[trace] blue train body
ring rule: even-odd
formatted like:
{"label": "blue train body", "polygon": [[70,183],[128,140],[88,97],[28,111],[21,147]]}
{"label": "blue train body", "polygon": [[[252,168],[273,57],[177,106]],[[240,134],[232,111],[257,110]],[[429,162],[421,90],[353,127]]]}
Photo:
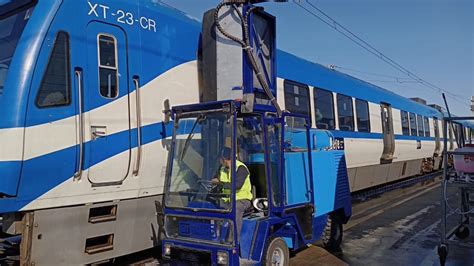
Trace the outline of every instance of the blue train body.
{"label": "blue train body", "polygon": [[[97,1],[75,2],[41,1],[30,10],[29,18],[11,57],[2,59],[9,62],[0,97],[0,112],[6,114],[0,121],[0,125],[5,141],[15,141],[24,138],[24,142],[19,141],[14,144],[15,148],[4,150],[0,163],[1,167],[0,192],[8,197],[0,201],[0,212],[18,211],[42,195],[71,178],[77,170],[78,152],[77,130],[73,128],[55,127],[53,122],[74,118],[78,115],[77,82],[74,78],[74,69],[84,70],[83,81],[91,81],[90,88],[98,85],[91,80],[96,80],[97,70],[90,63],[96,55],[90,51],[95,44],[94,32],[112,32],[122,36],[123,46],[119,47],[126,63],[126,74],[121,74],[119,82],[125,88],[116,98],[109,100],[91,96],[90,92],[84,91],[83,113],[87,113],[127,97],[135,91],[133,76],[139,76],[141,85],[145,86],[171,69],[196,59],[196,51],[199,39],[200,24],[184,14],[152,1],[115,1],[108,4]],[[280,78],[293,80],[375,103],[387,102],[396,108],[430,117],[441,118],[442,113],[365,82],[296,57],[280,50],[278,54],[278,74]],[[68,33],[70,40],[70,103],[64,106],[39,108],[35,101],[59,30]],[[136,131],[132,121],[128,130],[120,130],[109,137],[114,144],[85,141],[84,170],[120,153],[137,148]],[[30,136],[28,130],[36,128],[49,126],[56,129],[52,134],[76,136],[57,149],[41,149],[55,140],[51,135]],[[159,120],[143,126],[143,143],[149,143],[166,138],[170,134]],[[382,139],[381,133],[332,130],[333,136],[374,139]],[[396,139],[434,141],[434,137],[407,136],[395,135]],[[149,117],[156,115],[161,118],[162,103],[158,102],[158,112],[146,112],[144,119],[157,120]],[[168,92],[168,88],[154,88],[159,95]],[[177,98],[176,103],[184,103],[179,97],[171,95],[160,98]],[[135,18],[130,26],[126,20],[127,14]],[[43,143],[33,143],[36,137],[43,138]],[[36,181],[38,173],[42,176],[41,182]],[[71,19],[71,14],[79,15]],[[191,89],[182,92],[190,93]],[[19,29],[11,28],[11,32]]]}
{"label": "blue train body", "polygon": [[[198,22],[188,19],[181,13],[171,10],[151,1],[115,1],[111,4],[91,1],[41,1],[28,11],[32,13],[16,47],[0,98],[0,112],[6,114],[0,121],[2,131],[21,129],[15,134],[24,135],[25,143],[15,143],[16,149],[3,151],[9,160],[0,160],[0,193],[9,196],[0,202],[0,212],[10,212],[20,210],[29,203],[50,190],[69,180],[77,170],[79,147],[76,139],[78,134],[72,121],[74,127],[66,128],[60,126],[56,127],[52,122],[75,118],[78,114],[78,97],[77,79],[74,79],[74,71],[80,69],[83,73],[82,80],[86,89],[83,93],[83,112],[88,113],[120,99],[127,99],[135,90],[132,77],[137,76],[143,86],[178,65],[195,60],[196,49],[199,35]],[[41,108],[37,105],[36,100],[57,34],[61,30],[69,35],[70,66],[69,81],[70,104]],[[119,43],[118,50],[118,61],[123,64],[118,81],[120,88],[119,94],[112,99],[106,99],[97,94],[97,33],[106,32],[114,35]],[[84,170],[118,154],[137,147],[136,128],[128,124],[130,117],[128,113],[120,118],[125,130],[118,130],[108,137],[107,141],[85,141]],[[165,138],[167,133],[158,118],[149,118],[153,115],[143,110],[144,120],[151,120],[143,128],[142,142],[145,144]],[[73,136],[60,148],[43,152],[39,146],[36,154],[29,156],[29,144],[39,137],[44,140],[41,147],[55,141],[56,134]],[[29,129],[48,126],[57,129],[49,135],[28,135]],[[166,88],[157,89],[157,93],[166,94]],[[137,17],[132,21],[127,21],[127,16]],[[156,21],[153,28],[148,27],[151,21]],[[78,14],[73,19],[70,14]]]}

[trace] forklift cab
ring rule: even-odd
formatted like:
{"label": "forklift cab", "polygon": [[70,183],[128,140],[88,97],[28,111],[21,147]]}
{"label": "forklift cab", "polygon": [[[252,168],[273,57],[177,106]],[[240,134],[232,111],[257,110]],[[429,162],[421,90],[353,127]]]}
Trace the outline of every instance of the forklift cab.
{"label": "forklift cab", "polygon": [[[280,119],[271,113],[259,112],[244,114],[240,112],[240,102],[232,101],[219,102],[182,106],[173,108],[174,130],[165,186],[164,225],[166,236],[163,242],[163,256],[170,259],[212,264],[238,264],[239,260],[261,262],[267,258],[263,251],[268,249],[268,240],[277,237],[285,241],[286,250],[300,247],[308,239],[312,238],[312,219],[314,211],[309,145],[309,123],[306,117],[286,114]],[[236,174],[236,159],[245,164],[250,172],[250,178],[253,191],[253,209],[245,213],[240,238],[236,234],[236,185],[234,177],[227,189],[210,182],[222,170],[221,155],[224,148],[232,148],[231,166],[228,171],[231,177]],[[284,259],[286,255],[282,253],[271,259]]]}

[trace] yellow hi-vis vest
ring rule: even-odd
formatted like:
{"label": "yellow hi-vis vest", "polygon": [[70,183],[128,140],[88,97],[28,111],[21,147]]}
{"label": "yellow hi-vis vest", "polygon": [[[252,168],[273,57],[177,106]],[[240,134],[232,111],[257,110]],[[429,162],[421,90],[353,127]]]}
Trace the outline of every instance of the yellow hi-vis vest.
{"label": "yellow hi-vis vest", "polygon": [[[245,179],[244,183],[242,187],[236,191],[236,200],[240,200],[245,199],[252,200],[253,195],[252,197],[250,178],[250,174],[248,174]],[[228,172],[224,171],[224,168],[221,168],[219,180],[224,183],[231,183],[231,178]],[[248,172],[249,173],[248,169],[245,164],[237,160],[236,161],[236,172],[240,166],[242,166],[246,168]],[[227,189],[223,189],[223,194],[231,194],[231,190]],[[230,201],[230,199],[228,198],[224,198],[224,201]]]}

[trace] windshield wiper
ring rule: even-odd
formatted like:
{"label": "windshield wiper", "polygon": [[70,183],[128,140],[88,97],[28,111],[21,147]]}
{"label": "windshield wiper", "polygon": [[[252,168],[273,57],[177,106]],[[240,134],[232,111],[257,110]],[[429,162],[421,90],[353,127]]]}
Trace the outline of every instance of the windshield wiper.
{"label": "windshield wiper", "polygon": [[190,141],[193,137],[195,133],[194,132],[195,129],[197,124],[201,122],[206,118],[204,115],[200,115],[196,120],[193,125],[191,129],[191,131],[188,136],[185,142],[183,149],[181,153],[180,158],[181,162],[183,160],[189,146],[190,142]]}

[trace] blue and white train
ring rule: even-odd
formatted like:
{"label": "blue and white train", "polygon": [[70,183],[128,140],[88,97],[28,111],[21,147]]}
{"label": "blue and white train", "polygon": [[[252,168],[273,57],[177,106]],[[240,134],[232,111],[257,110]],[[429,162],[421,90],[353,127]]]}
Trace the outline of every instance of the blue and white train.
{"label": "blue and white train", "polygon": [[[284,52],[280,52],[278,57],[279,91],[281,106],[290,111],[310,115],[314,128],[330,130],[344,148],[352,193],[361,190],[439,169],[442,149],[442,118],[441,107],[434,105],[429,106],[420,98],[408,99],[384,89],[350,76],[311,62],[306,61]],[[473,137],[473,125],[466,122],[462,125],[458,124],[455,129],[451,128],[449,134],[450,150],[455,148],[456,139],[463,139],[470,142]]]}
{"label": "blue and white train", "polygon": [[[0,0],[0,207],[1,223],[0,238],[13,245],[20,243],[20,258],[23,262],[41,264],[86,264],[124,255],[156,246],[159,242],[160,232],[155,208],[162,199],[169,138],[172,133],[172,124],[166,122],[168,106],[199,102],[200,71],[197,53],[201,28],[199,21],[164,5],[157,0],[79,0]],[[280,51],[278,57],[278,89],[280,105],[288,111],[311,115],[313,127],[330,130],[336,138],[334,144],[345,148],[351,191],[361,190],[439,168],[442,112],[352,77]],[[459,125],[458,133],[471,140],[473,133],[471,124]],[[0,246],[0,260],[7,255]],[[450,133],[451,143],[457,137]]]}

